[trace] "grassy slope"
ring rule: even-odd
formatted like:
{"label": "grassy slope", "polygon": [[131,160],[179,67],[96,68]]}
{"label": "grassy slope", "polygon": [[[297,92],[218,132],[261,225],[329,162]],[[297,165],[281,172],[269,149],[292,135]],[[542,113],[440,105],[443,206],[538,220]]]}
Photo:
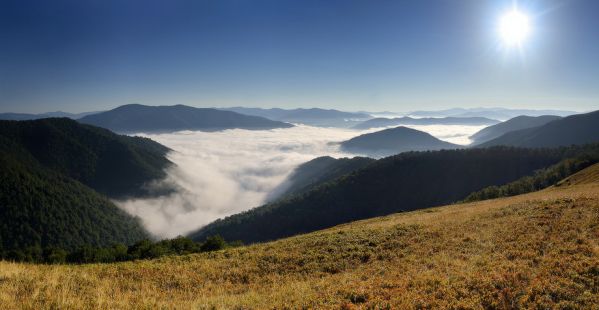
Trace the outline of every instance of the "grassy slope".
{"label": "grassy slope", "polygon": [[356,222],[313,233],[262,244],[211,253],[107,265],[59,266],[30,265],[0,262],[0,303],[9,307],[47,308],[51,307],[86,308],[176,307],[227,308],[238,306],[260,309],[277,307],[362,308],[373,306],[396,308],[436,307],[496,308],[569,306],[573,308],[591,308],[599,303],[599,165],[593,165],[557,186],[539,192],[507,198],[421,210]]}

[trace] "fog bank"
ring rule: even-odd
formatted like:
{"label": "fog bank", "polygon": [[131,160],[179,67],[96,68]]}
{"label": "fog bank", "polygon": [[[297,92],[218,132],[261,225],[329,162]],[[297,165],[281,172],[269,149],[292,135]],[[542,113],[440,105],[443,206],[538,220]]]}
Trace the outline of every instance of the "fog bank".
{"label": "fog bank", "polygon": [[[145,227],[160,239],[188,233],[217,219],[262,205],[270,192],[284,181],[289,174],[300,164],[319,156],[352,157],[357,155],[341,152],[336,144],[329,142],[340,142],[361,134],[378,130],[359,131],[348,129],[312,127],[300,125],[292,128],[257,131],[235,129],[216,132],[186,131],[164,134],[138,134],[152,139],[172,149],[167,157],[177,165],[167,171],[167,177],[163,182],[176,188],[176,192],[170,195],[158,198],[117,201],[118,205],[131,214],[140,217]],[[429,126],[406,126],[416,129],[426,131],[439,138],[454,143],[469,143],[466,137],[485,126]]]}

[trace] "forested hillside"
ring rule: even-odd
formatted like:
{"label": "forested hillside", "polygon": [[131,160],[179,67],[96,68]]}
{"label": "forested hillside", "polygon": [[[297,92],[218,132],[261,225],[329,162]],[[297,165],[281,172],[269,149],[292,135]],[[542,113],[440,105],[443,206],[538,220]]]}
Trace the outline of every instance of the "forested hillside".
{"label": "forested hillside", "polygon": [[6,147],[0,148],[0,256],[11,259],[32,261],[42,255],[42,251],[53,248],[72,249],[85,245],[94,246],[106,246],[116,243],[128,244],[149,237],[138,221],[121,210],[106,198],[98,194],[86,186],[70,178],[43,167],[37,163],[24,152],[18,151],[18,146],[0,138],[1,145],[16,149],[13,156],[6,151]]}
{"label": "forested hillside", "polygon": [[164,170],[171,164],[165,156],[169,149],[149,139],[116,135],[108,130],[80,124],[67,118],[55,118],[26,121],[0,121],[0,256],[16,260],[39,261],[42,252],[72,250],[82,246],[109,246],[113,244],[129,244],[149,237],[138,221],[114,205],[104,194],[114,198],[121,198],[150,194],[143,185],[166,176]]}
{"label": "forested hillside", "polygon": [[599,110],[584,114],[577,114],[553,121],[541,126],[509,132],[497,138],[481,144],[480,147],[487,147],[501,145],[505,145],[523,147],[553,147],[573,145],[578,145],[599,142]]}
{"label": "forested hillside", "polygon": [[268,200],[272,201],[278,198],[301,193],[308,191],[313,186],[327,182],[373,163],[374,159],[364,157],[344,158],[335,159],[329,156],[323,156],[314,159],[303,164],[295,169],[286,181],[273,191]]}
{"label": "forested hillside", "polygon": [[502,147],[484,149],[448,150],[429,152],[410,152],[382,159],[364,168],[321,185],[305,193],[219,220],[203,228],[190,236],[198,241],[208,236],[220,233],[226,240],[241,240],[245,242],[265,241],[316,230],[355,220],[393,213],[418,209],[459,201],[472,192],[494,185],[502,185],[532,174],[537,170],[550,166],[565,158],[572,157],[596,145],[583,148],[529,149]]}
{"label": "forested hillside", "polygon": [[560,119],[562,117],[550,115],[545,115],[536,117],[528,116],[521,116],[515,117],[504,122],[487,127],[477,132],[469,138],[473,140],[473,144],[480,144],[498,137],[511,131],[519,130],[541,126],[546,124],[552,121]]}
{"label": "forested hillside", "polygon": [[[73,120],[65,118],[51,118],[46,119],[27,121],[0,121],[0,137],[12,142],[19,150],[28,154],[43,166],[47,168],[75,179],[101,193],[116,198],[145,195],[150,194],[143,188],[146,183],[163,178],[165,174],[164,169],[171,164],[166,155],[169,149],[147,138],[123,136],[115,134],[105,129],[80,124]],[[18,150],[6,149],[3,151],[12,153]]]}

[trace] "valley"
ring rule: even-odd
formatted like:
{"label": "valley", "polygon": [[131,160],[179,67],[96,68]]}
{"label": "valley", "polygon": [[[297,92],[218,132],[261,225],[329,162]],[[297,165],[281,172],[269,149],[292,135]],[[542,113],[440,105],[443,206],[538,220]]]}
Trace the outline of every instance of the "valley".
{"label": "valley", "polygon": [[447,206],[380,217],[339,226],[321,231],[267,243],[210,253],[106,265],[58,266],[0,262],[0,302],[9,308],[21,306],[28,308],[191,308],[282,308],[289,307],[326,308],[450,308],[571,307],[590,308],[598,303],[599,230],[599,166],[595,165],[580,172],[560,186],[529,194],[507,198]]}

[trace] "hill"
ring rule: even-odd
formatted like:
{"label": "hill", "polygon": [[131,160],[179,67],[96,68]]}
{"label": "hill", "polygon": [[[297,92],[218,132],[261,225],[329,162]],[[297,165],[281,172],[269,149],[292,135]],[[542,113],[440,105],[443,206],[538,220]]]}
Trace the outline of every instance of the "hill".
{"label": "hill", "polygon": [[374,162],[374,159],[362,157],[346,158],[341,158],[337,159],[327,156],[316,158],[297,167],[283,184],[276,188],[266,201],[273,201],[279,198],[301,193],[308,191],[313,186],[324,183],[364,167]]}
{"label": "hill", "polygon": [[453,117],[431,118],[422,118],[400,117],[398,118],[376,118],[365,121],[354,126],[353,129],[365,129],[404,125],[493,125],[499,123],[499,121],[482,117]]}
{"label": "hill", "polygon": [[148,183],[166,176],[164,170],[171,164],[166,155],[169,149],[147,138],[121,136],[104,129],[80,124],[73,120],[65,118],[51,118],[29,121],[0,121],[0,136],[15,145],[16,149],[3,149],[14,156],[15,152],[25,153],[41,165],[55,172],[63,174],[80,182],[103,194],[116,198],[124,198],[128,196],[138,196],[150,194],[143,186]]}
{"label": "hill", "polygon": [[118,208],[106,198],[73,179],[41,166],[27,151],[12,141],[0,136],[0,209],[0,257],[8,257],[21,260],[31,260],[42,254],[42,249],[57,247],[64,249],[73,249],[82,245],[107,246],[116,243],[128,244],[149,237],[138,221]]}
{"label": "hill", "polygon": [[147,106],[136,104],[131,104],[119,107],[112,110],[84,117],[79,120],[80,122],[109,129],[118,132],[167,132],[185,130],[213,130],[236,129],[248,129],[255,130],[293,127],[291,124],[266,119],[262,117],[243,115],[238,113],[208,108],[196,108],[182,105],[166,106]]}
{"label": "hill", "polygon": [[506,145],[522,147],[552,147],[572,145],[579,145],[589,143],[599,142],[599,111],[595,111],[590,113],[573,115],[557,120],[553,121],[541,126],[509,132],[497,138],[478,145],[481,147],[486,147],[500,145]]}
{"label": "hill", "polygon": [[599,256],[597,249],[599,242],[599,179],[584,170],[574,177],[583,182],[519,196],[397,214],[348,224],[309,234],[268,243],[209,253],[163,258],[159,260],[77,266],[23,264],[0,262],[0,303],[9,308],[215,308],[272,309],[276,308],[363,309],[551,309],[555,308],[590,309],[599,303],[597,287]]}
{"label": "hill", "polygon": [[560,119],[562,117],[549,115],[548,115],[534,117],[528,116],[519,116],[498,124],[487,127],[479,131],[469,138],[473,141],[472,145],[483,143],[501,136],[506,133],[513,131],[536,127],[544,125],[552,121]]}
{"label": "hill", "polygon": [[404,152],[413,151],[438,150],[443,149],[452,149],[459,148],[460,146],[440,140],[427,133],[410,128],[399,126],[401,127],[392,128],[368,134],[364,134],[341,143],[341,149],[348,152],[366,154],[370,156],[379,157],[392,155]]}
{"label": "hill", "polygon": [[285,109],[275,108],[269,109],[237,107],[233,107],[231,108],[224,108],[221,110],[226,110],[248,115],[261,116],[269,119],[287,122],[298,123],[315,126],[348,127],[360,121],[371,118],[369,114],[363,113],[345,112],[332,109],[308,108],[310,109]]}
{"label": "hill", "polygon": [[450,150],[431,152],[410,152],[382,159],[363,168],[314,188],[307,192],[216,221],[189,236],[195,240],[203,240],[208,236],[219,234],[227,240],[241,240],[245,242],[261,242],[317,230],[356,220],[395,213],[431,207],[461,200],[471,193],[493,185],[502,185],[532,174],[538,170],[552,165],[563,159],[599,147],[595,145],[583,148],[537,149],[523,149],[502,147],[485,149]]}

